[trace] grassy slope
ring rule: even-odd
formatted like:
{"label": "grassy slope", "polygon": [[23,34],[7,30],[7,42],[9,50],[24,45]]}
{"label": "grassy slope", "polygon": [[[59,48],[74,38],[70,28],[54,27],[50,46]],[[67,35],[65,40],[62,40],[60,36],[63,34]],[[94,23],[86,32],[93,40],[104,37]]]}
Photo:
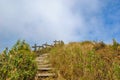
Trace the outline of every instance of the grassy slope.
{"label": "grassy slope", "polygon": [[83,42],[74,42],[67,44],[63,46],[58,46],[54,48],[50,51],[51,54],[50,59],[53,65],[56,69],[56,71],[58,74],[58,80],[120,80],[120,46],[115,44],[113,45],[107,45],[101,42],[97,43],[94,43],[89,41],[85,41]]}

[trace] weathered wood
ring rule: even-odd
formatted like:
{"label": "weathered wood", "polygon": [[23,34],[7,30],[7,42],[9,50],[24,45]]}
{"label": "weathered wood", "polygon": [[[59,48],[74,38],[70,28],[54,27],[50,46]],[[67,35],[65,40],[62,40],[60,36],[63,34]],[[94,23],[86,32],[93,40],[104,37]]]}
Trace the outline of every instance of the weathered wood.
{"label": "weathered wood", "polygon": [[42,49],[46,48],[50,48],[49,49],[57,45],[62,44],[62,41],[58,40],[60,41],[55,40],[54,42],[53,40],[54,44],[53,45],[49,45],[46,41],[46,43],[41,45],[42,46],[37,46],[37,44],[33,44],[35,45],[31,47],[34,48],[35,53],[36,52],[40,52]]}
{"label": "weathered wood", "polygon": [[61,44],[63,42],[59,40],[60,41],[54,40],[56,41],[52,41],[54,42],[54,46],[58,45],[56,44]]}
{"label": "weathered wood", "polygon": [[43,43],[44,48],[48,48],[49,46],[49,48],[53,46],[54,45],[51,45],[47,44],[47,41],[44,45]]}
{"label": "weathered wood", "polygon": [[37,46],[37,44],[33,44],[35,45],[31,47],[34,48],[35,53],[36,52],[44,48],[44,46]]}
{"label": "weathered wood", "polygon": [[50,77],[55,76],[55,73],[40,73],[39,72],[38,77]]}
{"label": "weathered wood", "polygon": [[55,78],[56,77],[56,73],[54,72],[55,68],[53,68],[51,63],[50,63],[48,59],[50,58],[48,58],[50,54],[49,53],[45,53],[45,54],[38,55],[40,56],[36,58],[37,63],[38,67],[37,70],[38,68],[36,76],[36,80],[42,80],[43,79],[44,80],[46,78],[51,77]]}
{"label": "weathered wood", "polygon": [[40,67],[38,68],[47,68],[52,66],[52,64],[43,64],[38,66]]}
{"label": "weathered wood", "polygon": [[47,67],[49,68],[38,68],[38,70],[43,71],[49,71],[55,69],[53,68]]}
{"label": "weathered wood", "polygon": [[52,42],[54,42],[54,45],[56,45],[59,41],[56,40]]}
{"label": "weathered wood", "polygon": [[39,48],[43,47],[41,46],[37,46],[37,44],[33,44],[35,45],[31,47],[34,48],[35,53]]}
{"label": "weathered wood", "polygon": [[45,64],[46,62],[46,64],[50,62],[47,60],[35,60],[39,63],[41,63]]}
{"label": "weathered wood", "polygon": [[38,46],[38,50],[40,50],[44,48],[44,46]]}
{"label": "weathered wood", "polygon": [[35,45],[31,47],[34,48],[35,53],[37,49],[37,44],[33,44]]}
{"label": "weathered wood", "polygon": [[37,57],[36,60],[47,59],[49,57],[47,56],[43,57]]}

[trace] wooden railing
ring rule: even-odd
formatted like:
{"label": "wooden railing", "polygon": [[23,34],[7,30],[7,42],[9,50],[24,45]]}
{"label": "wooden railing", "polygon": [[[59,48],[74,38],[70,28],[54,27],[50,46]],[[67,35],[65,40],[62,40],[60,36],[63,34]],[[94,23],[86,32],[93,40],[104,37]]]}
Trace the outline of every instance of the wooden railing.
{"label": "wooden railing", "polygon": [[46,43],[41,45],[41,46],[36,45],[38,44],[33,44],[35,45],[31,47],[34,48],[35,53],[36,52],[42,50],[46,48],[50,48],[54,47],[58,45],[64,44],[64,42],[59,40],[59,41],[56,40],[52,42],[54,43],[51,45],[46,42]]}

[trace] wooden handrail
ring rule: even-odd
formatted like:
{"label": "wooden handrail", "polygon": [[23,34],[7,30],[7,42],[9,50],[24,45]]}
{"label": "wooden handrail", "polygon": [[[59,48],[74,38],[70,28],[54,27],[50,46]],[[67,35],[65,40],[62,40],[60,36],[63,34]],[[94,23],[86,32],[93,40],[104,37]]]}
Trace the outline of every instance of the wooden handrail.
{"label": "wooden handrail", "polygon": [[62,41],[58,40],[60,41],[55,40],[54,42],[53,40],[54,44],[53,45],[49,45],[47,42],[44,44],[41,45],[43,46],[38,46],[37,44],[33,44],[35,45],[31,47],[35,49],[34,50],[35,52],[41,49],[54,47],[55,46],[58,44],[61,44]]}

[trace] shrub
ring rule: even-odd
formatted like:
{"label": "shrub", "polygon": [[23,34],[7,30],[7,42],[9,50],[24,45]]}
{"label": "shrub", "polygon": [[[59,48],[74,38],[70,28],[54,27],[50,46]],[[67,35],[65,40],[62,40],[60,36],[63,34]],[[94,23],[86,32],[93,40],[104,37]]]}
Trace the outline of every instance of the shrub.
{"label": "shrub", "polygon": [[28,44],[24,41],[17,41],[17,43],[13,46],[11,50],[7,51],[9,50],[5,50],[1,53],[3,54],[0,54],[0,80],[33,80],[34,77],[36,73],[37,68],[35,60],[35,55],[31,50]]}
{"label": "shrub", "polygon": [[114,50],[118,50],[117,49],[119,45],[119,43],[114,39],[113,38],[113,43],[112,47]]}
{"label": "shrub", "polygon": [[94,47],[95,50],[98,50],[104,48],[106,46],[104,42],[102,41],[98,42],[95,42]]}

